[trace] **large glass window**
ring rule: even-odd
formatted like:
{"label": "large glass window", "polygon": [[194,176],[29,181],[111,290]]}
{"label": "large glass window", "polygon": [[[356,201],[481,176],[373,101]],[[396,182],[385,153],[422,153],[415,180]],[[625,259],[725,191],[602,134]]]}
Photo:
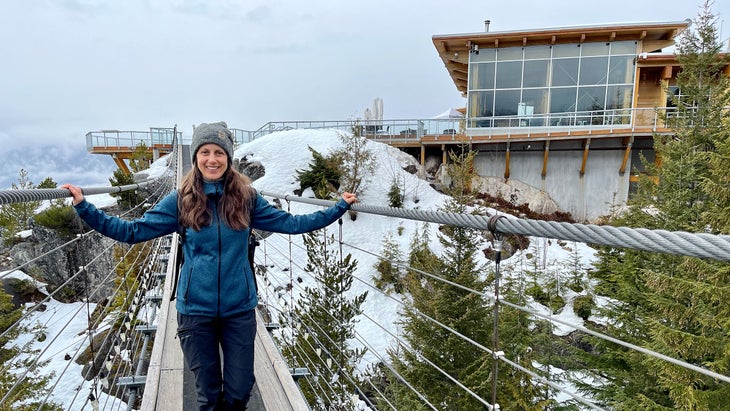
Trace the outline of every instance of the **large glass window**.
{"label": "large glass window", "polygon": [[499,89],[512,88],[520,88],[522,75],[522,61],[512,61],[508,62],[501,62],[497,63],[496,84],[495,88]]}
{"label": "large glass window", "polygon": [[633,83],[634,73],[634,56],[611,56],[610,61],[608,81],[612,84],[621,83]]}
{"label": "large glass window", "polygon": [[470,117],[489,117],[493,116],[494,91],[476,91],[471,93],[470,92],[469,111]]}
{"label": "large glass window", "polygon": [[637,52],[637,41],[618,41],[610,43],[610,54],[613,55],[622,55],[620,54],[636,56]]}
{"label": "large glass window", "polygon": [[580,87],[578,90],[577,111],[589,111],[604,110],[605,108],[606,86],[591,86],[589,87]]}
{"label": "large glass window", "polygon": [[570,59],[561,59],[553,60],[552,79],[551,85],[554,87],[561,86],[566,86],[577,85],[578,77],[579,58],[572,58]]}
{"label": "large glass window", "polygon": [[529,46],[524,48],[524,60],[537,59],[541,59],[550,58],[551,54],[551,46]]}
{"label": "large glass window", "polygon": [[607,78],[608,57],[589,57],[585,58],[582,58],[580,64],[580,79],[579,84],[584,85],[597,85],[606,84]]}
{"label": "large glass window", "polygon": [[483,63],[479,64],[470,64],[470,89],[480,90],[487,89],[494,89],[494,78],[495,74],[494,67],[494,63]]}
{"label": "large glass window", "polygon": [[503,48],[497,49],[497,61],[522,60],[523,58],[523,49],[519,47],[512,47],[510,48]]}
{"label": "large glass window", "polygon": [[524,62],[523,87],[544,87],[548,86],[549,79],[548,75],[549,71],[549,60],[529,60]]}
{"label": "large glass window", "polygon": [[549,113],[549,94],[547,88],[538,88],[536,89],[527,89],[523,90],[521,104],[523,105],[522,112],[518,109],[518,115],[528,116],[527,123],[523,121],[520,125],[541,126],[545,125],[545,117],[540,115]]}
{"label": "large glass window", "polygon": [[518,114],[518,108],[520,101],[520,90],[497,90],[495,93],[495,103],[494,116],[514,116]]}
{"label": "large glass window", "polygon": [[581,46],[581,57],[600,56],[607,56],[609,53],[609,43],[582,43]]}
{"label": "large glass window", "polygon": [[559,44],[553,46],[553,53],[552,58],[572,57],[578,57],[580,54],[580,49],[579,45],[573,44]]}
{"label": "large glass window", "polygon": [[483,48],[485,49],[480,50],[478,54],[470,54],[470,62],[474,63],[477,62],[482,62],[495,61],[496,57],[496,49]]}
{"label": "large glass window", "polygon": [[564,88],[551,89],[550,113],[575,112],[577,87],[564,87]]}
{"label": "large glass window", "polygon": [[622,85],[620,86],[609,86],[607,90],[606,109],[619,109],[630,108],[632,103],[632,97],[633,85]]}
{"label": "large glass window", "polygon": [[[623,109],[632,108],[635,70],[635,59],[638,45],[638,41],[619,41],[499,48],[480,48],[479,54],[470,53],[469,94],[469,113],[471,117],[488,117],[472,124],[478,127],[507,126],[530,124],[570,125],[627,123],[631,114]],[[610,119],[612,116],[624,116],[618,119]],[[508,116],[512,118],[497,119],[501,116]]]}
{"label": "large glass window", "polygon": [[549,103],[549,94],[547,88],[541,88],[537,89],[529,89],[523,90],[522,97],[522,102],[527,106],[532,108],[527,110],[528,114],[531,110],[533,114],[543,114],[548,113]]}

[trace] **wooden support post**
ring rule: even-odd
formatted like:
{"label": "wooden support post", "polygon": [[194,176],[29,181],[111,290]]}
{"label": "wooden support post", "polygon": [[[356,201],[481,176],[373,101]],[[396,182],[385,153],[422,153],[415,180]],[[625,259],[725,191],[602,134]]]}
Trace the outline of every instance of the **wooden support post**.
{"label": "wooden support post", "polygon": [[587,138],[585,141],[585,145],[584,150],[581,167],[580,170],[580,176],[583,176],[585,173],[586,166],[589,150],[591,138]]}
{"label": "wooden support post", "polygon": [[441,145],[442,153],[442,164],[447,164],[448,160],[448,158],[445,144],[443,144]]}
{"label": "wooden support post", "polygon": [[628,160],[630,157],[632,147],[634,139],[634,136],[632,135],[625,144],[626,144],[626,147],[622,163],[619,172],[620,175],[623,175],[625,173]]}
{"label": "wooden support post", "polygon": [[546,140],[545,143],[543,161],[543,165],[541,174],[542,178],[545,178],[547,173],[547,165],[549,156],[549,152],[550,140]]}
{"label": "wooden support post", "polygon": [[127,166],[123,159],[112,153],[112,157],[115,163],[118,167],[120,169],[128,175],[131,175],[131,172]]}
{"label": "wooden support post", "polygon": [[510,176],[510,142],[507,142],[506,145],[505,169],[504,176],[505,180],[508,180]]}
{"label": "wooden support post", "polygon": [[420,163],[423,167],[425,164],[425,147],[422,143],[420,149]]}

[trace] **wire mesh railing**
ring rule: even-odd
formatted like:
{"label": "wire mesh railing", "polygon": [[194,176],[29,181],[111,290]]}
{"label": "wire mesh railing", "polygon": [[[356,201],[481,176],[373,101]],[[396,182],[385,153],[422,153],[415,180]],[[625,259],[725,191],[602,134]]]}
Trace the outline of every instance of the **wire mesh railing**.
{"label": "wire mesh railing", "polygon": [[[502,215],[480,216],[417,210],[407,210],[356,204],[352,206],[353,211],[381,216],[472,228],[499,234],[516,234],[535,237],[581,242],[670,254],[691,256],[728,261],[730,250],[730,236],[701,233],[669,232],[661,230],[634,229],[626,227],[597,226],[516,219]],[[268,307],[289,323],[281,337],[281,344],[291,344],[291,335],[300,332],[302,322],[314,323],[313,319],[297,318],[291,313],[292,303],[299,297],[287,296],[291,293],[300,296],[317,281],[314,277],[307,282],[300,277],[312,275],[303,265],[304,246],[287,236],[271,235],[264,240],[264,255],[258,255],[259,261],[268,268],[263,270],[264,293],[262,297]],[[644,355],[650,356],[725,383],[730,382],[730,376],[622,340],[540,311],[529,305],[515,303],[491,291],[471,289],[432,273],[417,269],[399,261],[394,261],[372,249],[372,245],[339,240],[341,245],[360,256],[368,255],[437,281],[464,292],[476,294],[496,307],[498,302],[503,308],[524,313],[534,320],[542,320],[588,334]],[[525,365],[484,341],[476,341],[445,324],[419,312],[423,318],[456,337],[466,341],[512,370],[516,370],[587,409],[604,409],[600,404],[573,389],[567,388],[565,382]],[[399,328],[393,329],[393,323],[386,324],[364,310],[359,316],[366,319],[382,332],[375,337],[358,333],[351,339],[369,348],[380,365],[386,367],[391,359],[383,349],[374,347],[373,341],[391,340],[390,349],[396,346],[403,350],[412,350],[413,354],[425,362],[432,363],[401,338]],[[355,274],[355,281],[364,285],[370,292],[379,293],[382,299],[391,300],[401,310],[415,310],[406,298],[397,298],[377,286],[363,274]],[[260,191],[262,195],[287,201],[324,206],[333,204],[327,201]],[[401,375],[391,368],[393,378],[408,387],[428,408],[437,409]],[[464,384],[442,370],[442,377],[453,382],[454,386],[473,395]],[[499,402],[474,394],[483,405],[494,410]],[[291,256],[292,244],[300,252]]]}
{"label": "wire mesh railing", "polygon": [[[521,219],[499,214],[479,215],[404,209],[355,204],[351,210],[379,217],[459,227],[490,232],[497,235],[511,234],[541,238],[547,238],[660,253],[730,261],[730,236],[553,222]],[[298,317],[291,311],[298,297],[306,291],[307,284],[316,284],[317,280],[302,262],[307,249],[297,237],[273,235],[265,238],[257,256],[263,283],[261,298],[268,310],[282,320],[283,329],[277,332],[280,342],[286,346],[297,333],[321,334],[325,332],[313,317]],[[432,409],[440,407],[390,364],[393,352],[406,352],[431,366],[445,380],[489,409],[496,409],[500,399],[473,391],[468,384],[441,367],[402,337],[402,329],[389,318],[383,319],[364,310],[359,317],[370,324],[369,331],[357,327],[350,341],[368,349],[370,364],[380,364],[390,375],[394,384],[399,384],[423,402],[422,406]],[[730,382],[729,376],[635,345],[540,311],[529,305],[512,302],[494,291],[472,288],[444,278],[437,273],[414,267],[399,260],[391,260],[368,244],[343,238],[341,233],[337,243],[352,253],[389,262],[421,277],[440,282],[461,292],[475,295],[487,304],[523,313],[531,317],[577,330],[725,383]],[[92,363],[117,359],[122,355],[119,345],[108,342],[125,340],[134,360],[124,360],[121,374],[137,374],[149,341],[144,333],[131,333],[132,317],[137,317],[146,289],[159,289],[160,284],[151,273],[162,269],[152,267],[164,252],[165,239],[136,256],[146,268],[143,275],[127,283],[128,272],[115,290],[112,298],[126,294],[132,297],[122,322],[129,324],[106,336],[99,346],[111,346],[108,351],[98,350]],[[378,302],[387,301],[399,311],[411,310],[438,330],[465,342],[511,370],[519,372],[588,408],[603,409],[590,398],[585,397],[547,375],[518,361],[487,341],[474,339],[442,321],[418,310],[409,299],[384,290],[367,277],[371,270],[364,270],[353,279],[361,288],[378,295]],[[344,367],[326,362],[326,358],[342,357],[345,353],[321,349],[343,343],[319,337],[306,341],[306,350],[300,347],[291,348],[303,365],[324,361],[324,368],[330,375],[338,375],[352,387],[350,394],[370,408],[377,408],[379,404],[396,409],[389,390],[378,385],[371,379],[362,379],[366,366],[358,365],[352,374],[343,374]],[[16,190],[12,193],[0,192],[0,204],[69,197],[68,190],[51,189],[47,190]],[[315,375],[304,375],[304,379],[317,388],[326,402],[341,401],[343,384]],[[84,398],[84,406],[100,398],[98,386],[109,385],[108,371],[83,376],[94,380],[90,395]],[[268,192],[260,191],[263,196],[318,206],[330,206],[332,202]],[[111,314],[105,306],[101,316],[92,321],[89,306],[79,308],[76,314],[89,316],[87,336],[91,342],[94,332],[103,326],[99,318]],[[117,188],[84,188],[85,195],[146,188],[151,181]],[[117,409],[128,406],[106,395],[102,409]],[[165,183],[140,204],[149,203],[173,187]],[[48,252],[77,245],[79,240],[94,235],[87,233]],[[135,403],[136,388],[130,388],[125,401]],[[39,367],[43,352],[33,361],[27,372]],[[80,279],[86,272],[82,266],[69,281]],[[51,392],[61,387],[62,374],[54,381]],[[9,398],[15,388],[11,387],[0,400],[0,405]],[[67,409],[75,409],[78,404],[75,397]],[[54,397],[49,393],[42,402],[50,402]],[[29,309],[23,319],[27,319],[36,309]],[[328,320],[335,323],[341,319],[333,316]],[[345,227],[354,231],[356,222]],[[30,261],[15,268],[20,269],[28,265]],[[144,322],[155,321],[151,315]],[[6,330],[0,337],[6,337],[10,331]],[[93,259],[85,265],[95,264]],[[45,301],[56,295],[51,293]],[[95,289],[87,297],[93,296]]]}

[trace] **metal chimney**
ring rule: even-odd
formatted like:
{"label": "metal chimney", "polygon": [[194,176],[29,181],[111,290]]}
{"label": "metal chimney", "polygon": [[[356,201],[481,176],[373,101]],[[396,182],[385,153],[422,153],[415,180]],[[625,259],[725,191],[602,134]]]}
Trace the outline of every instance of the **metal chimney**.
{"label": "metal chimney", "polygon": [[490,20],[486,20],[484,21],[485,27],[485,32],[489,32]]}

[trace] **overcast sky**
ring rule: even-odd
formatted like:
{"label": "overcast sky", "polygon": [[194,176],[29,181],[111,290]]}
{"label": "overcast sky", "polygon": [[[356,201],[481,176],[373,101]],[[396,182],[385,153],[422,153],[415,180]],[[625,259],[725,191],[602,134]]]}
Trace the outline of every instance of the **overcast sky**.
{"label": "overcast sky", "polygon": [[[385,119],[426,118],[465,104],[439,58],[431,40],[431,35],[483,32],[485,19],[491,20],[490,32],[604,23],[676,21],[697,17],[701,1],[681,0],[546,1],[526,0],[512,2],[481,0],[370,0],[366,1],[320,0],[1,0],[0,11],[0,189],[8,188],[22,166],[36,183],[49,175],[60,184],[69,178],[106,180],[115,163],[107,156],[85,154],[85,132],[104,129],[137,130],[178,125],[188,139],[195,123],[226,120],[230,127],[253,130],[270,121],[303,120],[345,120],[361,116],[377,96],[383,99]],[[58,159],[52,168],[37,154],[52,145],[66,145],[64,152],[77,153],[72,165]],[[730,1],[722,0],[712,6],[724,26],[723,39],[730,34]]]}

